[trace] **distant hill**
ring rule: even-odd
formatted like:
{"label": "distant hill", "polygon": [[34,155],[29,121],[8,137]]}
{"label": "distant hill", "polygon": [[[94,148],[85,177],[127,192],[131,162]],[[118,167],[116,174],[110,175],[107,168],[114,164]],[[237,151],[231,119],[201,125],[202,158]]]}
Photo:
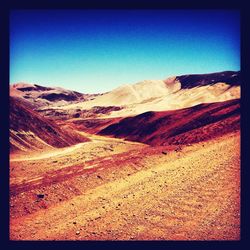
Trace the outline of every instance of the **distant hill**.
{"label": "distant hill", "polygon": [[22,150],[24,151],[40,149],[48,147],[54,147],[59,148],[69,146],[77,143],[90,140],[76,133],[71,131],[67,131],[60,128],[53,122],[45,118],[36,112],[27,107],[23,101],[17,98],[10,97],[10,148],[11,152]]}
{"label": "distant hill", "polygon": [[149,111],[154,111],[175,110],[195,106],[199,104],[206,103],[221,102],[240,98],[240,71],[226,71],[209,74],[199,74],[176,76],[170,77],[164,80],[146,80],[133,84],[124,85],[109,92],[102,95],[98,96],[92,100],[83,102],[79,102],[61,107],[63,110],[78,109],[90,109],[96,106],[109,106],[122,107],[122,109],[113,111],[108,117],[123,117],[140,114]]}
{"label": "distant hill", "polygon": [[76,102],[81,102],[89,100],[95,98],[99,94],[83,94],[75,91],[67,90],[62,88],[56,87],[46,87],[35,84],[23,83],[18,83],[10,85],[10,96],[19,98],[24,99],[29,103],[30,107],[34,108],[45,107],[56,105],[60,106]]}
{"label": "distant hill", "polygon": [[120,138],[124,138],[128,140],[141,142],[152,145],[183,144],[192,143],[210,139],[214,137],[240,129],[240,101],[238,99],[222,102],[206,104],[202,104],[192,107],[173,111],[155,112],[148,112],[132,117],[125,118],[116,123],[109,126],[100,131],[98,134],[103,135],[108,135]]}

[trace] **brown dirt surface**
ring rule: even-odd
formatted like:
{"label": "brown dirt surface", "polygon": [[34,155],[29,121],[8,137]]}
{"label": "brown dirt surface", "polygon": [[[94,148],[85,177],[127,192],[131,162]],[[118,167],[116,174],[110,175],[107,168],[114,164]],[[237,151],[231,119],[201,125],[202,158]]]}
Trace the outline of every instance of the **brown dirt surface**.
{"label": "brown dirt surface", "polygon": [[143,144],[103,137],[91,137],[92,142],[81,144],[62,153],[55,151],[52,157],[50,150],[42,155],[35,155],[14,160],[11,156],[10,169],[10,240],[240,240],[240,132],[232,132],[205,142],[200,142],[192,145],[151,147]]}

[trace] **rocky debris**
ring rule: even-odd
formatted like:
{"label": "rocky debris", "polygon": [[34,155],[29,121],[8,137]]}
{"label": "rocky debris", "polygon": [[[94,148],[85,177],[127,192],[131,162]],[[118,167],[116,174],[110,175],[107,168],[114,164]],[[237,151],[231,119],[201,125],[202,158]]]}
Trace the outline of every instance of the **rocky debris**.
{"label": "rocky debris", "polygon": [[80,233],[80,231],[76,231],[76,235],[79,235]]}
{"label": "rocky debris", "polygon": [[37,198],[41,199],[45,197],[45,195],[43,194],[37,194]]}
{"label": "rocky debris", "polygon": [[167,155],[167,151],[162,151],[162,154]]}
{"label": "rocky debris", "polygon": [[175,152],[178,152],[182,150],[182,149],[179,145],[175,150]]}

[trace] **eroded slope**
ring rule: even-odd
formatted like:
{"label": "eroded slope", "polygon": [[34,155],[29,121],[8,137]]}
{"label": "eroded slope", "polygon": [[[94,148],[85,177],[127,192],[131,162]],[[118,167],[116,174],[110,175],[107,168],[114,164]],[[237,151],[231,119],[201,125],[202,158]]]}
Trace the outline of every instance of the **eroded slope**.
{"label": "eroded slope", "polygon": [[68,131],[64,130],[59,127],[53,122],[45,118],[34,111],[28,108],[16,98],[10,97],[10,148],[11,152],[32,150],[35,150],[50,147],[59,147],[57,148],[73,145],[78,143],[90,140],[72,131]]}

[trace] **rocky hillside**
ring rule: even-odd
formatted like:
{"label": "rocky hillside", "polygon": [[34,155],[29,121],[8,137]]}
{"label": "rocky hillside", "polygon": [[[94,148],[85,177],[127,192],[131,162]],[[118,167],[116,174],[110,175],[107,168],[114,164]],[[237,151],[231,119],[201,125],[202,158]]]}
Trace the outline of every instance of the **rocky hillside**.
{"label": "rocky hillside", "polygon": [[207,104],[202,104],[192,107],[173,111],[155,112],[148,112],[132,117],[125,118],[116,123],[109,126],[100,131],[99,134],[104,135],[109,135],[120,138],[124,138],[128,140],[141,142],[152,145],[183,144],[193,143],[213,138],[235,130],[239,130],[240,126],[240,101],[239,100],[233,100],[222,102]]}
{"label": "rocky hillside", "polygon": [[64,147],[76,144],[77,143],[90,140],[74,132],[70,131],[66,131],[60,128],[53,122],[45,118],[36,112],[30,109],[23,103],[18,99],[10,96],[10,148],[11,152],[21,150],[25,151],[29,150],[40,149],[48,147],[58,147],[56,148]]}
{"label": "rocky hillside", "polygon": [[206,74],[196,74],[177,76],[175,79],[181,83],[181,88],[184,89],[188,89],[196,87],[200,87],[203,86],[217,84],[215,83],[221,82],[229,84],[231,86],[239,86],[240,84],[240,71],[226,71],[222,72]]}
{"label": "rocky hillside", "polygon": [[81,102],[93,99],[99,94],[94,95],[92,94],[83,94],[75,91],[67,90],[62,88],[56,87],[46,87],[35,84],[19,83],[15,83],[17,84],[10,85],[10,96],[21,98],[26,100],[32,108],[46,107],[56,105],[60,106],[77,102]]}

